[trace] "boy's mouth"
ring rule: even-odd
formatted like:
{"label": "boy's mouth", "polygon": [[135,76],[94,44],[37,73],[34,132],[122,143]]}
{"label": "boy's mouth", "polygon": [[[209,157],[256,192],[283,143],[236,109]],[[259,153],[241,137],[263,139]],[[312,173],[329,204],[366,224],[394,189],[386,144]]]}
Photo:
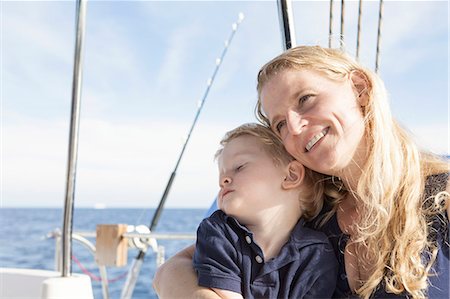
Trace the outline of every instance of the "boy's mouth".
{"label": "boy's mouth", "polygon": [[223,198],[228,194],[234,191],[235,190],[228,189],[224,189],[222,192],[221,198],[222,197]]}

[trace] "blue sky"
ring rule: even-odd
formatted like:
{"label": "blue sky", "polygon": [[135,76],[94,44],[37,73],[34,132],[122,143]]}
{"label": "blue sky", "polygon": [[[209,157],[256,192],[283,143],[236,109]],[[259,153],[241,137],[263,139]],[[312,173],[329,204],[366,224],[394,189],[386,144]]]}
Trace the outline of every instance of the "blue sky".
{"label": "blue sky", "polygon": [[[225,132],[244,122],[254,121],[253,108],[256,100],[255,79],[259,67],[281,51],[281,41],[276,1],[88,1],[78,167],[76,187],[76,207],[90,207],[102,203],[109,207],[156,207],[175,164],[209,78],[239,12],[243,12],[246,17],[238,30],[220,69],[181,163],[167,203],[169,207],[207,207],[217,191],[216,167],[213,157],[219,141]],[[74,45],[75,1],[1,1],[1,173],[1,206],[62,206],[64,198]],[[380,72],[389,91],[394,115],[415,137],[421,146],[440,154],[449,154],[448,105],[448,1],[385,1]],[[294,14],[298,44],[327,44],[329,1],[294,1]],[[378,1],[363,2],[361,61],[372,69],[374,64],[378,7]],[[357,1],[346,1],[345,41],[348,52],[355,53]],[[340,1],[335,1],[334,31],[339,32]]]}

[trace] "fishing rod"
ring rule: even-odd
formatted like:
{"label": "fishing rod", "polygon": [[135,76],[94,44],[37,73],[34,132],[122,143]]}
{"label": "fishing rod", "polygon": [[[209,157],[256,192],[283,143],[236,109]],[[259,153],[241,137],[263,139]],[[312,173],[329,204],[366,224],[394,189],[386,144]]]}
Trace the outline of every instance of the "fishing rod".
{"label": "fishing rod", "polygon": [[[164,192],[149,226],[151,232],[157,225],[173,182],[175,178],[177,169],[184,154],[185,150],[198,119],[215,78],[229,47],[238,28],[244,17],[244,13],[239,13],[238,21],[232,24],[232,30],[229,38],[225,41],[224,48],[220,57],[216,59],[216,65],[212,75],[207,82],[207,86],[190,129],[179,156],[174,169],[165,188]],[[130,299],[132,295],[146,252],[146,249],[141,249],[131,265],[124,288],[121,295],[121,299]]]}

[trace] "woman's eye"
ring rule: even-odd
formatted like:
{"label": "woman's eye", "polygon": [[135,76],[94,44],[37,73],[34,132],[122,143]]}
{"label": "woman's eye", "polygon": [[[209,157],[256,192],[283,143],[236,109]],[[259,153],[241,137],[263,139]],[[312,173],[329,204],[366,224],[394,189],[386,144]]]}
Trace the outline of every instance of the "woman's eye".
{"label": "woman's eye", "polygon": [[282,128],[286,125],[286,121],[283,120],[283,121],[278,122],[276,125],[276,129],[277,133],[281,133]]}
{"label": "woman's eye", "polygon": [[299,98],[299,104],[303,104],[309,100],[313,95],[309,94],[307,95],[305,95]]}

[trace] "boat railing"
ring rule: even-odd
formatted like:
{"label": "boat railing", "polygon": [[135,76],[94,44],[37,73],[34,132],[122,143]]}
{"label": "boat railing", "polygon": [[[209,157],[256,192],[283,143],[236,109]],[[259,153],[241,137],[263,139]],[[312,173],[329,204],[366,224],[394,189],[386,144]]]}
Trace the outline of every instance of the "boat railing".
{"label": "boat railing", "polygon": [[[127,232],[122,234],[122,238],[128,239],[128,247],[134,249],[142,249],[147,250],[149,247],[156,253],[162,254],[156,259],[156,264],[158,267],[165,261],[164,246],[158,245],[157,240],[196,240],[196,234],[188,232],[161,232],[157,233],[147,232],[135,232]],[[97,233],[93,231],[76,231],[72,233],[72,240],[76,241],[84,246],[94,257],[96,253],[96,246],[87,238],[96,238]],[[47,238],[54,238],[56,243],[55,250],[55,270],[61,270],[61,247],[60,245],[62,234],[59,229],[55,229],[55,230],[47,234]],[[128,227],[133,228],[133,225]]]}
{"label": "boat railing", "polygon": [[[129,225],[126,232],[119,237],[127,240],[126,244],[128,248],[135,249],[146,252],[150,248],[156,255],[155,261],[157,267],[161,266],[165,261],[165,246],[158,244],[158,240],[196,240],[196,234],[188,232],[163,232],[155,233],[144,230],[149,228],[144,225],[137,226]],[[98,267],[102,288],[102,294],[104,299],[109,299],[108,284],[108,280],[106,266],[98,263],[96,246],[90,239],[96,239],[98,235],[98,232],[92,231],[75,231],[72,233],[71,240],[79,243],[91,253]],[[47,238],[55,239],[55,271],[61,271],[62,267],[62,253],[61,251],[62,233],[60,229],[55,229],[47,234]]]}
{"label": "boat railing", "polygon": [[[124,239],[125,238],[129,238],[152,239],[186,239],[195,240],[196,238],[195,234],[186,232],[186,233],[181,232],[180,234],[179,232],[173,233],[169,232],[163,233],[144,233],[132,232],[128,232],[123,234]],[[78,231],[73,233],[73,237],[75,235],[81,236],[87,238],[92,238],[96,237],[96,232],[88,231]]]}

